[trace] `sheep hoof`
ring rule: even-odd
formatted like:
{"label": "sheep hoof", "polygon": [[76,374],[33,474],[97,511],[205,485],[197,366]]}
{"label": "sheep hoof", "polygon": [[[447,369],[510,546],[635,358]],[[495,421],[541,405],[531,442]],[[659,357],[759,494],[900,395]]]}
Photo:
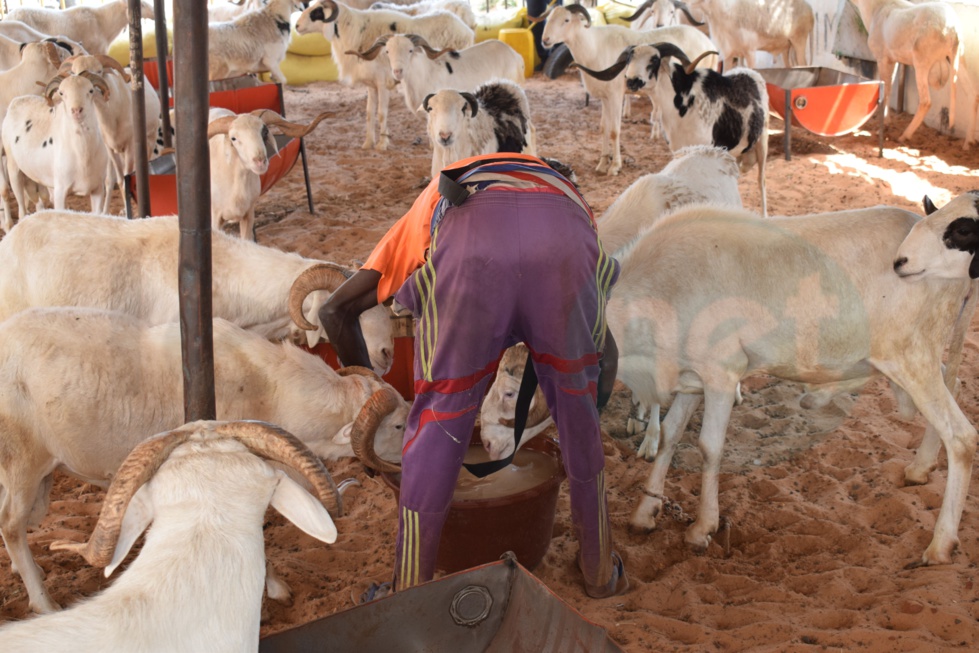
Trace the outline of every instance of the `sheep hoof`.
{"label": "sheep hoof", "polygon": [[928,483],[930,469],[924,470],[915,469],[912,464],[905,468],[905,472],[904,479],[905,485],[923,485]]}
{"label": "sheep hoof", "polygon": [[628,420],[626,430],[628,435],[634,435],[642,433],[646,430],[646,423],[640,420],[630,417]]}

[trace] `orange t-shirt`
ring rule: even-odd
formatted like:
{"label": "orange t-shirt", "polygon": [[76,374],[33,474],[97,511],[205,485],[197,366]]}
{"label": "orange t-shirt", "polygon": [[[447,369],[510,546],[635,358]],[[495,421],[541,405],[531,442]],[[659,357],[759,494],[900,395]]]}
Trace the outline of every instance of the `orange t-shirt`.
{"label": "orange t-shirt", "polygon": [[[438,188],[439,177],[437,175],[416,199],[409,211],[394,224],[377,244],[362,268],[379,272],[382,274],[377,291],[378,302],[382,303],[393,296],[412,273],[425,263],[425,253],[431,243],[431,219],[436,206],[441,198]],[[463,159],[445,168],[450,169],[464,166],[477,161],[485,160],[489,161],[501,157],[525,159],[530,162],[545,165],[539,158],[530,155],[510,153],[495,153]]]}

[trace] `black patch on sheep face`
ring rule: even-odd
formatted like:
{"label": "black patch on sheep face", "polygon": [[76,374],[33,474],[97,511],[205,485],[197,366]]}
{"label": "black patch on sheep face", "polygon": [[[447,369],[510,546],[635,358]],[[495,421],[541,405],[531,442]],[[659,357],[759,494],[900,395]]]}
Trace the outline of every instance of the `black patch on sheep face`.
{"label": "black patch on sheep face", "polygon": [[42,148],[45,148],[47,146],[48,142],[45,140],[46,141],[42,141]]}
{"label": "black patch on sheep face", "polygon": [[454,50],[453,50],[448,53],[448,57],[449,57],[453,59],[459,59],[461,55],[460,55],[458,51]]}
{"label": "black patch on sheep face", "polygon": [[389,26],[389,30],[392,32],[398,32],[397,27],[398,27],[396,22],[392,22]]}
{"label": "black patch on sheep face", "polygon": [[284,21],[276,20],[275,23],[280,32],[284,35],[288,35],[290,32],[290,24],[288,21]]}
{"label": "black patch on sheep face", "polygon": [[[671,84],[677,96],[682,95],[689,95],[696,80],[696,75],[687,75],[682,66],[675,62],[670,76]],[[676,97],[673,103],[677,103]]]}
{"label": "black patch on sheep face", "polygon": [[725,103],[720,115],[714,124],[712,130],[712,140],[714,145],[730,150],[734,149],[739,143],[742,137],[744,126],[742,120],[741,113],[731,106]]}
{"label": "black patch on sheep face", "polygon": [[650,80],[658,80],[658,77],[662,61],[661,56],[655,55],[650,58],[646,68],[647,75]]}
{"label": "black patch on sheep face", "polygon": [[627,78],[626,83],[627,88],[631,91],[634,92],[638,91],[645,86],[645,81],[637,76],[633,78]]}
{"label": "black patch on sheep face", "polygon": [[25,133],[30,131],[32,127],[32,122],[31,120],[27,120],[25,124]]}
{"label": "black patch on sheep face", "polygon": [[967,217],[959,217],[954,220],[947,226],[943,236],[943,242],[948,249],[953,249],[968,252],[974,255],[979,247],[979,220]]}
{"label": "black patch on sheep face", "polygon": [[493,118],[494,130],[499,152],[521,152],[526,145],[527,116],[523,114],[518,97],[507,88],[497,84],[488,84],[478,89],[474,94],[478,100],[480,108]]}
{"label": "black patch on sheep face", "polygon": [[447,71],[449,74],[453,74],[453,69],[448,61],[445,62],[445,63]]}
{"label": "black patch on sheep face", "polygon": [[322,7],[317,7],[309,15],[311,20],[319,22],[325,22],[325,13]]}
{"label": "black patch on sheep face", "polygon": [[339,36],[338,23],[334,23],[334,32],[335,38],[339,38]]}
{"label": "black patch on sheep face", "polygon": [[18,143],[19,141],[19,135],[15,137],[15,143]]}

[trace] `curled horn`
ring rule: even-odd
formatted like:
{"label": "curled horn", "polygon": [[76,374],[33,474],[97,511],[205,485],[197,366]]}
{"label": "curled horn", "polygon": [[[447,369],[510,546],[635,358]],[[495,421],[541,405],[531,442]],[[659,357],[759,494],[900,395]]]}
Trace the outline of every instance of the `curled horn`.
{"label": "curled horn", "polygon": [[431,108],[429,106],[429,100],[436,94],[431,93],[425,96],[423,101],[422,106],[426,112],[430,112]]}
{"label": "curled horn", "polygon": [[534,17],[528,16],[526,18],[531,24],[535,24],[540,23],[546,20],[552,11],[558,0],[551,0],[547,6],[544,12],[539,16]]}
{"label": "curled horn", "polygon": [[59,69],[62,62],[58,53],[58,46],[50,42],[43,42],[43,46],[44,53],[52,67]]}
{"label": "curled horn", "polygon": [[643,4],[639,6],[633,14],[629,16],[624,16],[622,19],[630,23],[638,20],[645,11],[651,9],[655,3],[656,0],[646,0]]}
{"label": "curled horn", "polygon": [[323,22],[330,22],[335,21],[339,13],[339,8],[337,4],[334,0],[323,0],[321,4],[328,7],[331,13],[323,19]]}
{"label": "curled horn", "polygon": [[680,0],[672,0],[674,6],[685,14],[692,25],[698,26],[704,26],[707,22],[700,21],[695,18],[690,11],[688,5]]}
{"label": "curled horn", "polygon": [[303,330],[317,330],[318,327],[310,323],[303,314],[302,305],[307,296],[313,291],[323,289],[333,292],[347,279],[347,270],[338,265],[331,263],[319,263],[308,268],[298,275],[291,286],[288,298],[289,314],[294,323]]}
{"label": "curled horn", "polygon": [[584,18],[586,22],[585,26],[590,27],[592,23],[591,21],[591,17],[587,9],[581,5],[577,4],[571,4],[565,7],[569,12],[578,14]]}
{"label": "curled horn", "polygon": [[379,55],[380,51],[386,44],[390,37],[390,35],[383,35],[376,40],[366,51],[347,50],[344,54],[353,55],[365,60],[374,60]]}
{"label": "curled horn", "polygon": [[651,45],[659,52],[662,59],[670,57],[674,57],[680,60],[685,65],[690,64],[690,59],[679,47],[672,43],[666,42],[659,42]]}
{"label": "curled horn", "polygon": [[317,492],[324,505],[334,504],[337,516],[342,515],[342,502],[339,491],[320,460],[296,437],[280,428],[263,422],[242,421],[216,424],[196,422],[148,439],[133,449],[116,474],[108,490],[94,531],[86,543],[59,541],[52,543],[51,550],[68,550],[80,555],[92,566],[105,567],[110,563],[120,534],[126,509],[135,493],[150,480],[175,449],[192,438],[203,441],[221,438],[234,438],[260,457],[288,465],[301,473]]}
{"label": "curled horn", "polygon": [[685,73],[689,75],[692,74],[698,63],[706,57],[712,55],[719,55],[719,52],[715,51],[706,51],[700,55],[693,61],[686,65],[684,69]]}
{"label": "curled horn", "polygon": [[621,53],[616,61],[610,66],[603,70],[596,71],[588,68],[576,62],[569,65],[569,69],[574,68],[578,68],[591,76],[603,81],[610,81],[618,76],[625,68],[631,60],[635,46],[629,46]]}
{"label": "curled horn", "polygon": [[220,437],[229,437],[239,441],[255,454],[272,461],[281,463],[301,473],[315,490],[320,500],[332,514],[338,517],[343,515],[342,498],[337,486],[319,458],[301,441],[294,435],[277,426],[259,421],[239,421],[219,424],[214,430]]}
{"label": "curled horn", "polygon": [[406,37],[417,47],[421,47],[430,59],[435,59],[444,54],[452,51],[452,48],[445,48],[438,50],[432,48],[422,36],[414,34],[410,34]]}
{"label": "curled horn", "polygon": [[104,68],[108,68],[117,71],[124,80],[125,82],[130,83],[131,78],[122,65],[115,59],[107,55],[99,54],[93,56],[102,64]]}
{"label": "curled horn", "polygon": [[115,475],[106,494],[95,528],[87,543],[53,542],[50,548],[54,550],[67,550],[79,554],[92,566],[105,567],[110,563],[121,531],[123,517],[132,498],[138,489],[148,482],[174,449],[188,440],[198,430],[199,424],[191,424],[153,437],[141,443],[131,451]]}
{"label": "curled horn", "polygon": [[365,403],[353,424],[350,436],[352,448],[357,458],[367,466],[379,471],[395,473],[401,471],[400,465],[383,460],[377,454],[374,448],[374,440],[381,421],[398,407],[403,400],[394,388],[387,386],[376,391]]}
{"label": "curled horn", "polygon": [[[550,415],[546,402],[542,392],[538,386],[535,393],[533,405],[530,410],[527,418],[525,428],[529,429],[540,424],[546,420]],[[499,424],[511,429],[515,429],[515,419],[499,418]]]}
{"label": "curled horn", "polygon": [[72,73],[72,68],[73,62],[81,56],[85,55],[73,55],[63,60],[60,64],[57,74],[62,77],[66,77]]}
{"label": "curled horn", "polygon": [[478,112],[478,101],[476,97],[472,94],[467,92],[460,92],[460,95],[466,100],[469,105],[471,109],[471,117],[475,117]]}
{"label": "curled horn", "polygon": [[92,82],[92,85],[100,90],[105,100],[109,100],[110,94],[109,87],[101,76],[95,73],[88,71],[83,71],[78,74]]}
{"label": "curled horn", "polygon": [[267,125],[276,127],[279,131],[288,136],[294,138],[302,138],[311,132],[320,122],[326,118],[335,116],[335,112],[323,112],[319,114],[309,123],[305,125],[288,121],[282,116],[276,112],[268,109],[254,110],[251,114],[258,116]]}
{"label": "curled horn", "polygon": [[49,107],[54,105],[52,98],[53,94],[57,91],[64,78],[61,76],[57,76],[49,81],[44,90],[43,94]]}
{"label": "curled horn", "polygon": [[227,134],[233,121],[235,120],[237,116],[222,116],[208,123],[208,127],[207,138],[210,139],[218,135]]}
{"label": "curled horn", "polygon": [[340,377],[354,376],[364,376],[375,380],[381,383],[382,379],[374,371],[366,367],[360,366],[348,366],[335,370]]}

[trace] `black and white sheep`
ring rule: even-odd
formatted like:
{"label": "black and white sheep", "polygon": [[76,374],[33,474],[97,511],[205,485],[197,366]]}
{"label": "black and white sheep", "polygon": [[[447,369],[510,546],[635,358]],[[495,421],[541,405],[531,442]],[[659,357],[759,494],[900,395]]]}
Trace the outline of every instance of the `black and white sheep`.
{"label": "black and white sheep", "polygon": [[433,177],[444,167],[463,158],[502,151],[523,152],[536,155],[534,129],[531,123],[529,103],[523,89],[511,81],[499,79],[482,84],[472,92],[444,89],[425,97],[422,106],[428,114],[428,132],[434,147],[432,170]]}

